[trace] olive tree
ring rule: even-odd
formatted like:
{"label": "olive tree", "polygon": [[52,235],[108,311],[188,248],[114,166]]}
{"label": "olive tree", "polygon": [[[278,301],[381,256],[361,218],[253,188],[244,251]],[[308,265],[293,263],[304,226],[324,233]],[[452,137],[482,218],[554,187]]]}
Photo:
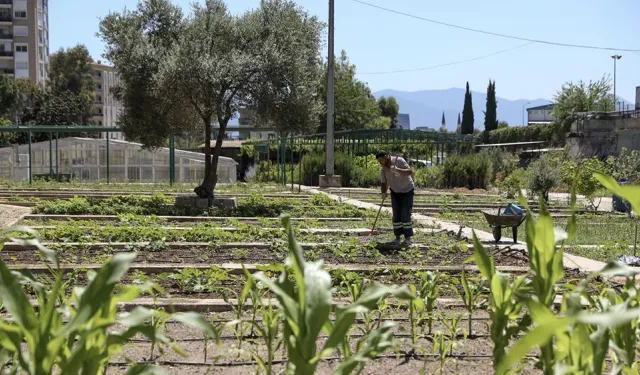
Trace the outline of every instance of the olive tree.
{"label": "olive tree", "polygon": [[[317,127],[319,113],[321,109],[314,91],[320,70],[320,47],[323,25],[289,0],[263,0],[258,8],[239,15],[231,14],[222,0],[208,0],[203,4],[193,4],[191,14],[186,16],[168,0],[146,0],[139,3],[137,10],[111,14],[102,20],[100,32],[107,46],[106,58],[113,62],[121,77],[121,83],[117,91],[118,98],[123,101],[125,112],[121,120],[123,130],[127,136],[142,141],[147,147],[159,146],[172,134],[204,132],[205,175],[203,183],[194,190],[201,198],[212,198],[217,182],[217,166],[228,123],[242,107],[253,108],[260,123],[275,126],[281,133],[302,132]],[[211,136],[216,123],[218,132],[215,148],[211,148]]]}

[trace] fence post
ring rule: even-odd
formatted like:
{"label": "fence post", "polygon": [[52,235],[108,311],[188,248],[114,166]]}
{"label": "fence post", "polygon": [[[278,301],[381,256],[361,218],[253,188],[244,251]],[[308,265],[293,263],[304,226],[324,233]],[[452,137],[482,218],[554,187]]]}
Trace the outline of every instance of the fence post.
{"label": "fence post", "polygon": [[293,134],[291,134],[290,137],[291,157],[291,190],[293,193],[294,187],[294,172],[295,166],[293,162],[294,158],[294,141]]}
{"label": "fence post", "polygon": [[[59,174],[59,150],[58,143],[59,133],[56,133],[56,140],[55,144],[56,152],[56,180],[60,181]],[[99,169],[99,166],[98,167]]]}
{"label": "fence post", "polygon": [[106,168],[107,184],[111,183],[110,182],[110,166],[109,147],[109,134],[107,131],[106,136]]}
{"label": "fence post", "polygon": [[52,134],[50,131],[49,136],[49,156],[50,178],[51,179],[53,175],[53,171],[52,144]]}
{"label": "fence post", "polygon": [[28,150],[29,166],[28,164],[29,170],[29,183],[31,186],[32,182],[32,139],[31,141],[32,136],[32,132],[30,130],[28,133]]}
{"label": "fence post", "polygon": [[170,167],[169,165],[170,171],[170,186],[172,186],[175,181],[175,144],[174,137],[172,134],[169,139],[169,157]]}

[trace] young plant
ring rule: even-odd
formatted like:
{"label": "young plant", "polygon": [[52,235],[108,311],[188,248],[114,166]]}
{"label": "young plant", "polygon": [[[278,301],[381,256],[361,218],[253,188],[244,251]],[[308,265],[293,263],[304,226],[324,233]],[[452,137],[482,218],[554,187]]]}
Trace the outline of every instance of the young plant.
{"label": "young plant", "polygon": [[[0,258],[0,298],[3,302],[6,313],[0,320],[0,368],[7,373],[23,373],[31,375],[46,375],[55,373],[70,374],[78,373],[96,375],[105,373],[111,357],[120,352],[127,341],[137,334],[142,334],[153,342],[169,345],[176,351],[184,355],[181,349],[153,325],[146,322],[152,317],[161,318],[170,316],[164,312],[139,307],[121,317],[117,315],[117,303],[131,301],[145,290],[144,286],[118,284],[135,259],[136,253],[122,253],[116,255],[99,269],[89,280],[86,287],[75,287],[70,296],[66,296],[57,254],[41,245],[38,240],[28,240],[12,239],[17,242],[36,246],[45,257],[52,270],[54,278],[53,285],[43,285],[29,274],[13,273]],[[199,314],[174,314],[172,318],[211,333],[212,327]],[[149,372],[161,373],[161,370],[152,370],[148,365],[133,365],[128,374]],[[23,288],[25,284],[33,288],[36,296],[37,307],[33,307]],[[116,324],[126,328],[121,332],[112,332]],[[34,236],[35,232],[27,228],[17,228]],[[63,314],[69,318],[63,320]]]}
{"label": "young plant", "polygon": [[[401,299],[413,298],[408,289],[374,283],[364,291],[361,297],[354,303],[345,307],[336,307],[335,323],[329,319],[332,306],[331,278],[328,272],[324,269],[322,260],[310,263],[305,261],[302,250],[294,237],[289,216],[283,216],[282,221],[288,237],[289,251],[286,264],[290,266],[296,283],[289,280],[286,268],[277,280],[273,280],[260,272],[253,276],[272,292],[277,295],[284,317],[284,329],[283,333],[288,355],[287,369],[294,375],[311,375],[315,373],[319,361],[337,350],[347,340],[346,335],[355,321],[356,314],[373,309],[380,299],[390,294]],[[357,353],[348,357],[334,370],[334,374],[349,374],[355,369],[361,370],[370,359],[392,345],[392,335],[390,323],[370,333]],[[317,344],[319,333],[324,330],[329,336],[319,352]]]}
{"label": "young plant", "polygon": [[494,258],[489,256],[473,231],[474,251],[473,259],[479,268],[483,276],[489,281],[491,292],[489,299],[490,333],[490,338],[494,345],[493,352],[494,370],[496,374],[501,375],[505,372],[497,371],[499,365],[505,357],[510,340],[530,324],[529,319],[524,319],[517,321],[523,306],[521,302],[529,288],[525,276],[521,276],[510,282],[509,276],[496,270]]}
{"label": "young plant", "polygon": [[438,353],[439,367],[439,373],[443,374],[446,366],[448,362],[455,360],[449,357],[453,350],[454,346],[454,341],[448,338],[443,332],[438,330],[434,334],[434,338],[433,347],[434,353]]}
{"label": "young plant", "polygon": [[472,332],[473,314],[480,305],[480,298],[482,295],[483,290],[481,282],[477,280],[468,278],[463,267],[461,275],[461,283],[464,294],[460,295],[457,288],[455,290],[462,299],[468,314],[468,335],[472,337]]}

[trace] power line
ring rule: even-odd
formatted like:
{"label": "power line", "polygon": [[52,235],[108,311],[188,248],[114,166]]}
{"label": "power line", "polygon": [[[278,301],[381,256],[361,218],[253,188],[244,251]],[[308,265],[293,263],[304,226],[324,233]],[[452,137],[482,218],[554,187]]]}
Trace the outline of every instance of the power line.
{"label": "power line", "polygon": [[615,51],[636,52],[640,52],[640,49],[626,49],[618,48],[583,45],[555,42],[550,41],[526,38],[503,34],[456,25],[422,17],[371,4],[361,0],[351,0],[357,3],[396,14],[424,21],[436,24],[473,32],[506,38],[537,43],[560,46],[578,48]]}
{"label": "power line", "polygon": [[514,47],[502,50],[486,55],[464,60],[453,62],[435,65],[427,67],[412,69],[400,70],[377,72],[371,72],[357,73],[357,75],[377,75],[399,73],[420,71],[429,70],[441,67],[449,66],[474,61],[486,58],[506,52],[521,48],[536,43],[534,42],[531,42]]}

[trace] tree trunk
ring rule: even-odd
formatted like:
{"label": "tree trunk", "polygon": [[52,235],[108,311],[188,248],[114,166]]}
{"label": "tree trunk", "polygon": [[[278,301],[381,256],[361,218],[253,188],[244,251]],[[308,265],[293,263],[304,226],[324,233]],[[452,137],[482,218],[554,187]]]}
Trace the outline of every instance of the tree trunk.
{"label": "tree trunk", "polygon": [[205,175],[201,185],[194,189],[194,192],[201,198],[209,198],[209,205],[211,205],[218,178],[217,173],[217,169],[220,153],[221,155],[222,145],[227,126],[227,122],[220,121],[220,125],[213,153],[210,147],[211,133],[211,119],[206,120],[205,129],[206,129],[205,140],[205,147],[204,151],[205,155]]}

